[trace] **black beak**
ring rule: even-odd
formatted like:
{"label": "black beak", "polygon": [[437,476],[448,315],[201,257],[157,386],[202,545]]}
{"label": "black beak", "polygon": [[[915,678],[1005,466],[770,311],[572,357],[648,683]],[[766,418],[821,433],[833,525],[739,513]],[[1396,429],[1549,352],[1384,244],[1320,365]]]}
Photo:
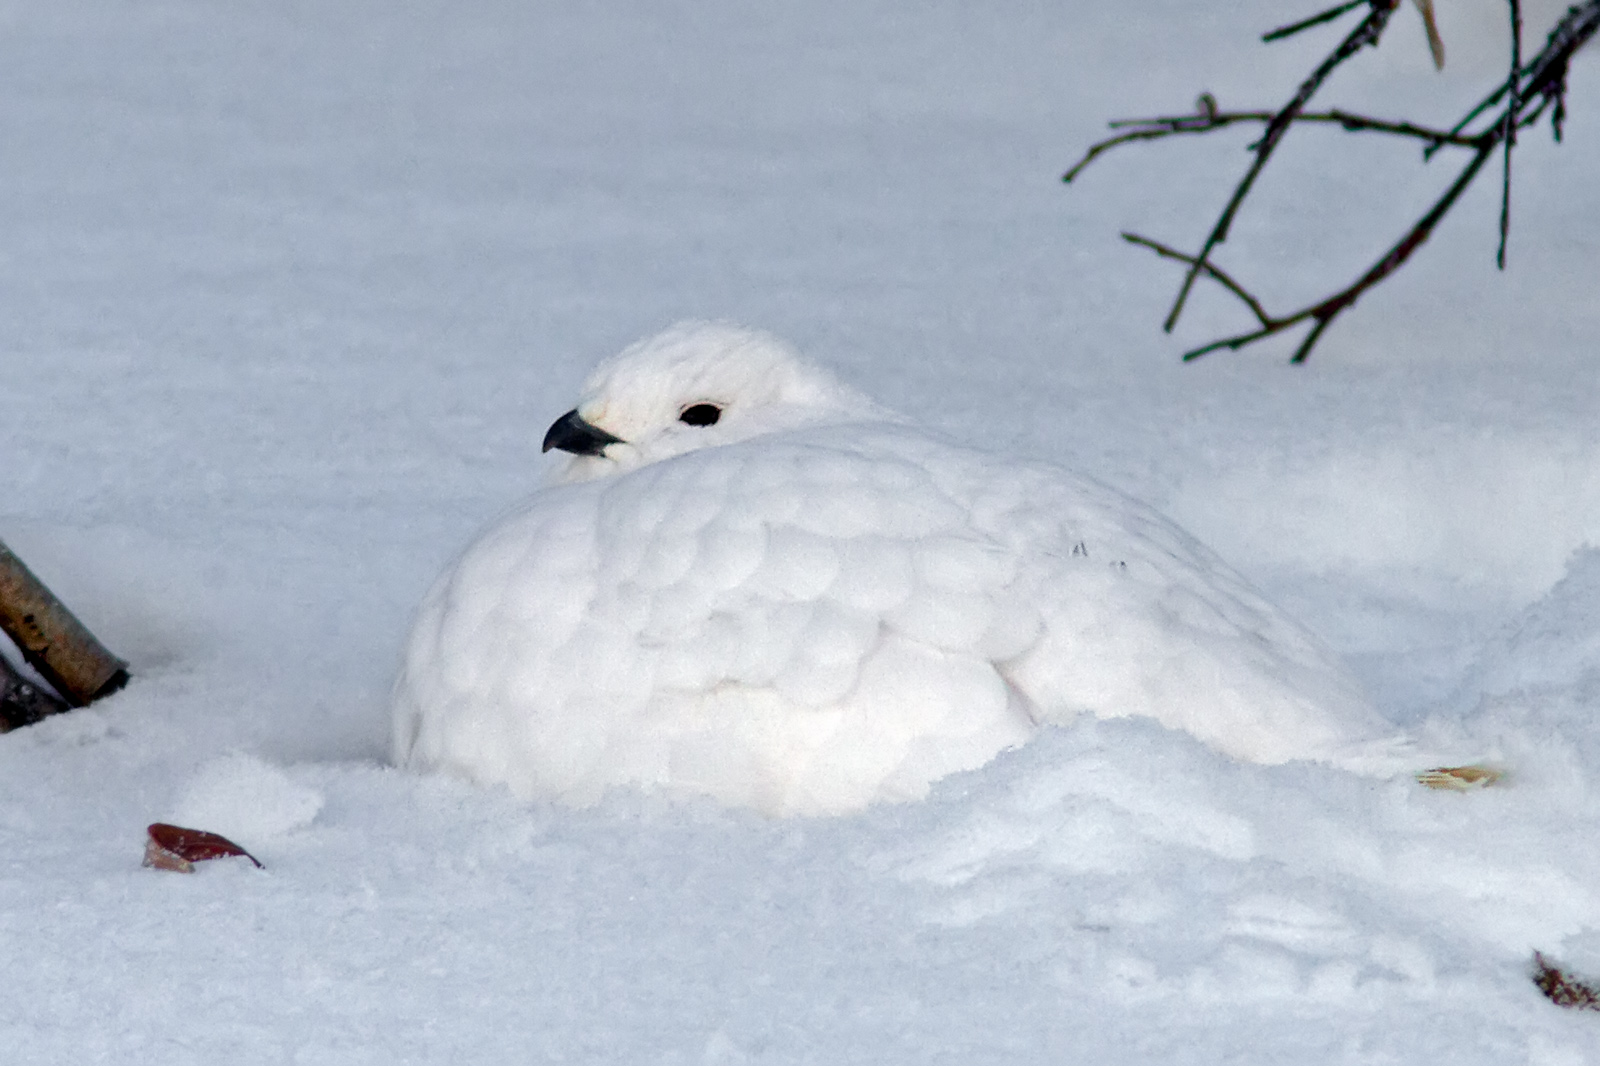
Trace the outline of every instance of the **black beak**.
{"label": "black beak", "polygon": [[605,447],[614,443],[622,443],[621,439],[583,420],[575,408],[561,417],[551,426],[544,438],[542,451],[547,452],[553,449],[558,449],[578,455],[598,456],[603,454]]}

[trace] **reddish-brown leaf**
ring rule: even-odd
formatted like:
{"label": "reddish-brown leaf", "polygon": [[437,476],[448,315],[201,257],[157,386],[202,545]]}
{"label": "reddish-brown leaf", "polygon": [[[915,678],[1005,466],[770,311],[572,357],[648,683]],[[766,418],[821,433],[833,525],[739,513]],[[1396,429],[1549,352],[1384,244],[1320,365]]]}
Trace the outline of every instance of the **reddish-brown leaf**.
{"label": "reddish-brown leaf", "polygon": [[1534,983],[1546,997],[1558,1006],[1573,1009],[1600,1011],[1600,988],[1594,983],[1579,979],[1564,971],[1545,957],[1542,953],[1536,952],[1534,956]]}
{"label": "reddish-brown leaf", "polygon": [[263,865],[240,846],[220,835],[202,830],[156,822],[148,827],[148,837],[144,865],[190,873],[195,862],[225,857],[244,856],[260,869]]}

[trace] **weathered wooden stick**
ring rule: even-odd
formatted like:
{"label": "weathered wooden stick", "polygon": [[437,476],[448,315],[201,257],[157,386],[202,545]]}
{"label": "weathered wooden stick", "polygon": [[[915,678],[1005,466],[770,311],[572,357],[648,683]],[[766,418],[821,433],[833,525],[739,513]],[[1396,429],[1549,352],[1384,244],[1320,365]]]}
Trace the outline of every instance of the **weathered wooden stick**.
{"label": "weathered wooden stick", "polygon": [[84,706],[121,688],[128,680],[127,663],[107,650],[4,544],[0,541],[0,627],[12,639],[26,660],[72,706]]}
{"label": "weathered wooden stick", "polygon": [[69,710],[69,706],[39,686],[32,683],[18,672],[4,656],[0,654],[0,733],[32,724],[47,716]]}

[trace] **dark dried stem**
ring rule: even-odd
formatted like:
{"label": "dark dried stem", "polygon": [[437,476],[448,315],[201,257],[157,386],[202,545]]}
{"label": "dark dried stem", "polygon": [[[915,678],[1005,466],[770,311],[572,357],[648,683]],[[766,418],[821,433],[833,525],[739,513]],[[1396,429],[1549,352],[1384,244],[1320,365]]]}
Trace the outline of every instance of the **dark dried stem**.
{"label": "dark dried stem", "polygon": [[[1130,142],[1159,139],[1174,135],[1208,132],[1236,124],[1250,122],[1269,123],[1277,112],[1259,111],[1224,112],[1203,110],[1191,115],[1119,120],[1108,123],[1109,129],[1140,127],[1093,144],[1078,162],[1063,174],[1062,181],[1070,183],[1095,159],[1107,150]],[[1350,132],[1375,132],[1415,138],[1429,142],[1430,147],[1446,146],[1477,147],[1479,137],[1417,125],[1409,122],[1378,119],[1337,109],[1321,112],[1303,112],[1296,118],[1296,122],[1337,125]]]}
{"label": "dark dried stem", "polygon": [[1344,289],[1316,303],[1284,316],[1274,316],[1267,313],[1261,303],[1242,286],[1211,263],[1197,264],[1197,258],[1145,238],[1124,234],[1124,239],[1153,249],[1163,256],[1185,262],[1219,282],[1249,307],[1260,323],[1260,328],[1213,342],[1185,353],[1184,360],[1191,361],[1211,352],[1223,349],[1235,350],[1308,321],[1315,323],[1291,359],[1295,363],[1304,362],[1327,326],[1366,292],[1397,270],[1429,237],[1439,221],[1450,209],[1490,157],[1498,142],[1498,138],[1481,140],[1478,150],[1450,187],[1406,235],[1358,279]]}
{"label": "dark dried stem", "polygon": [[1522,24],[1519,0],[1508,0],[1511,24],[1511,54],[1506,89],[1508,99],[1503,128],[1503,153],[1502,198],[1496,261],[1498,269],[1504,270],[1509,232],[1512,167],[1512,157],[1516,142],[1516,133],[1522,102],[1519,86],[1522,65],[1521,58],[1521,40]]}
{"label": "dark dried stem", "polygon": [[1368,45],[1376,43],[1400,0],[1369,0],[1370,13],[1312,73],[1302,84],[1294,96],[1268,123],[1261,138],[1254,147],[1255,159],[1218,219],[1185,277],[1163,328],[1168,332],[1175,328],[1189,293],[1215,247],[1226,240],[1234,217],[1285,133],[1302,112],[1311,98],[1337,67]]}
{"label": "dark dried stem", "polygon": [[[1238,282],[1216,265],[1209,262],[1204,265],[1204,273],[1222,285],[1248,306],[1263,327],[1273,327],[1275,321],[1265,310],[1264,306]],[[1127,242],[1151,249],[1162,257],[1193,264],[1194,257],[1154,240],[1129,232],[1122,232],[1121,237]]]}
{"label": "dark dried stem", "polygon": [[1302,31],[1333,20],[1369,1],[1367,0],[1350,0],[1350,2],[1344,3],[1297,22],[1279,27],[1263,35],[1261,40],[1268,43],[1295,35]]}
{"label": "dark dried stem", "polygon": [[[1395,272],[1422,245],[1497,149],[1503,146],[1502,193],[1498,262],[1503,268],[1510,221],[1511,161],[1517,130],[1535,122],[1549,109],[1555,138],[1560,141],[1570,58],[1600,30],[1600,0],[1590,0],[1568,9],[1549,34],[1545,47],[1525,65],[1521,61],[1521,17],[1519,0],[1510,0],[1513,37],[1510,67],[1506,80],[1448,131],[1334,111],[1307,113],[1301,109],[1335,67],[1366,45],[1375,43],[1398,1],[1369,0],[1372,11],[1301,86],[1294,99],[1279,112],[1218,112],[1211,97],[1205,95],[1196,114],[1117,122],[1112,128],[1138,127],[1094,145],[1064,177],[1070,181],[1099,154],[1119,144],[1187,133],[1200,133],[1244,122],[1264,122],[1268,128],[1252,148],[1256,156],[1198,255],[1186,254],[1147,238],[1125,233],[1123,238],[1190,266],[1164,328],[1172,330],[1196,278],[1203,274],[1219,283],[1249,308],[1260,324],[1259,329],[1204,345],[1185,354],[1186,361],[1223,348],[1234,350],[1307,321],[1313,324],[1292,359],[1303,363],[1328,325],[1363,294]],[[1337,123],[1348,130],[1379,132],[1429,141],[1424,158],[1446,145],[1473,148],[1473,156],[1441,197],[1367,272],[1345,289],[1287,316],[1272,316],[1243,285],[1209,261],[1212,251],[1224,240],[1237,211],[1283,133],[1295,122]],[[1269,34],[1272,40],[1330,20],[1358,5],[1347,4]],[[1463,132],[1486,112],[1504,101],[1504,110],[1476,133]]]}
{"label": "dark dried stem", "polygon": [[[1564,98],[1570,58],[1600,30],[1600,0],[1589,0],[1584,4],[1570,8],[1550,33],[1545,47],[1520,70],[1520,100],[1540,99],[1540,111],[1548,101],[1555,101],[1558,114],[1564,117]],[[1485,112],[1500,103],[1513,88],[1512,79],[1508,78],[1475,106],[1452,128],[1451,133],[1460,133]],[[1524,119],[1518,125],[1528,125]],[[1558,128],[1556,139],[1561,140]]]}

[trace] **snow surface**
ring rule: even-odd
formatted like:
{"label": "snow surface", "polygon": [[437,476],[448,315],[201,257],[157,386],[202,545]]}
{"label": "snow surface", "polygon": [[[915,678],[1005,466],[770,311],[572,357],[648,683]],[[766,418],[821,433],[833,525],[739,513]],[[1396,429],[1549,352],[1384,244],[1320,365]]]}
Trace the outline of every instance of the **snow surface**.
{"label": "snow surface", "polygon": [[[133,685],[105,703],[0,738],[0,1047],[7,1062],[1339,1062],[1582,1063],[1600,1060],[1597,1016],[1556,1011],[1527,980],[1532,950],[1600,975],[1595,716],[1600,709],[1600,459],[1595,378],[1600,100],[1593,49],[1575,64],[1565,145],[1531,130],[1520,152],[1509,271],[1493,271],[1497,187],[1474,187],[1416,260],[1327,334],[1309,366],[1283,366],[1293,341],[1180,367],[1176,353],[1247,320],[1218,293],[1203,293],[1174,339],[1158,332],[1177,274],[1115,237],[1120,228],[1192,245],[1244,166],[1248,133],[1122,149],[1066,189],[1055,179],[1111,117],[1176,111],[1208,88],[1228,107],[1283,100],[1336,30],[1262,47],[1255,35],[1308,9],[1281,5],[875,3],[522,5],[493,0],[276,4],[64,2],[6,7],[0,45],[1,292],[0,534],[135,670]],[[834,819],[776,820],[630,792],[581,813],[386,766],[388,693],[412,611],[460,545],[545,476],[539,441],[597,358],[680,317],[726,317],[771,328],[885,404],[961,439],[1082,469],[1165,510],[1343,653],[1385,715],[1412,728],[1444,715],[1511,771],[1507,787],[1455,796],[1304,765],[1242,766],[1149,721],[1081,722],[937,786],[928,799]],[[1448,181],[1447,158],[1419,168],[1412,147],[1329,132],[1294,134],[1238,224],[1221,260],[1286,307],[1355,275]],[[1328,90],[1327,102],[1448,122],[1483,92],[1504,49],[1501,6],[1466,0],[1438,7],[1450,65],[1434,74],[1414,11]],[[218,861],[187,877],[139,868],[146,823],[208,817],[268,865]],[[1535,27],[1561,5],[1524,5]]]}

